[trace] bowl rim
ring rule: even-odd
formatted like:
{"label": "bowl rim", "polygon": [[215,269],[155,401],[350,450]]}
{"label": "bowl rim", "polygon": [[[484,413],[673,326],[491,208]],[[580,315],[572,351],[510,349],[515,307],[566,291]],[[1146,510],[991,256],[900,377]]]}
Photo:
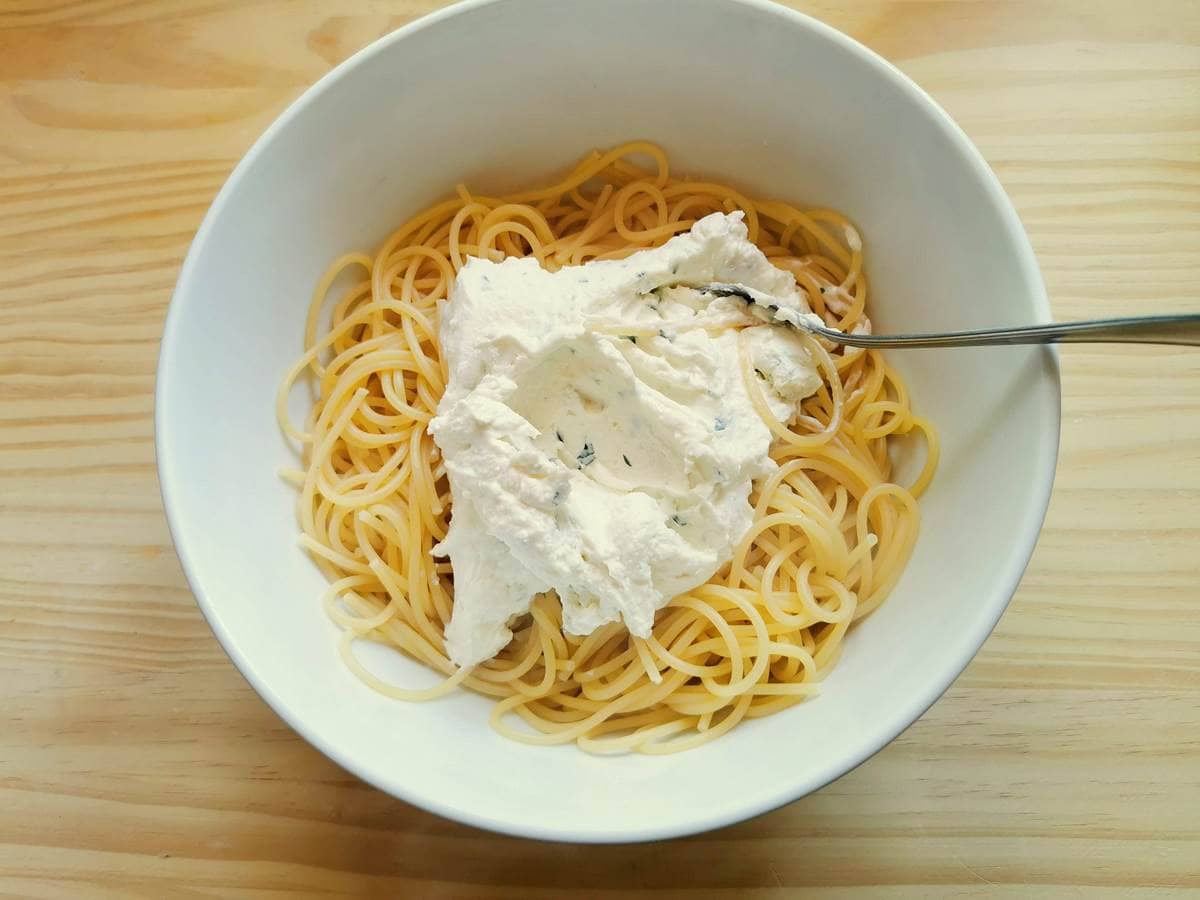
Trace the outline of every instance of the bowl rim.
{"label": "bowl rim", "polygon": [[[1015,546],[1010,569],[996,585],[1001,600],[964,643],[964,653],[929,683],[927,690],[907,699],[900,726],[883,729],[866,751],[847,756],[834,767],[780,787],[768,798],[729,804],[707,815],[661,825],[617,830],[580,824],[567,827],[529,826],[443,803],[437,796],[383,779],[356,761],[350,753],[325,740],[258,675],[252,662],[241,651],[202,584],[191,554],[181,541],[182,521],[173,493],[163,409],[170,389],[173,349],[182,339],[180,327],[182,300],[208,238],[230,197],[277,134],[347,72],[424,29],[486,7],[523,3],[527,0],[461,0],[417,18],[361,48],[308,87],[275,118],[240,159],[213,200],[190,245],[169,302],[157,361],[154,414],[156,467],[163,507],[175,550],[191,592],[220,645],[247,683],[287,725],[330,760],[374,787],[439,816],[498,833],[541,840],[602,844],[660,840],[700,833],[753,818],[786,805],[833,782],[867,761],[915,723],[952,685],[982,647],[1010,603],[1027,568],[1043,527],[1053,486],[1061,437],[1061,372],[1056,348],[1043,347],[1041,379],[1049,379],[1053,391],[1048,399],[1053,435],[1043,443],[1039,479],[1032,487],[1031,517]],[[952,117],[906,73],[864,44],[813,17],[770,0],[704,0],[711,5],[729,5],[779,17],[787,26],[804,28],[854,56],[926,109],[945,137],[962,154],[1012,238],[1023,277],[1030,285],[1036,317],[1045,323],[1052,320],[1049,300],[1031,243],[1011,201],[979,150]]]}

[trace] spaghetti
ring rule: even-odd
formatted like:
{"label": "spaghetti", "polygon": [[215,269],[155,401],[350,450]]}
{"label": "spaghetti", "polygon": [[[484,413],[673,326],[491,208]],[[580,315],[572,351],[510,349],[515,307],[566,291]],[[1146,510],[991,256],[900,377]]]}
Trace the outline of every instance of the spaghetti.
{"label": "spaghetti", "polygon": [[[330,582],[322,603],[342,629],[341,654],[355,674],[376,690],[403,700],[430,699],[462,686],[496,699],[490,721],[502,734],[531,744],[575,743],[590,752],[673,752],[714,739],[743,720],[776,712],[809,697],[837,658],[847,629],[882,603],[903,570],[918,534],[917,498],[931,480],[939,454],[934,430],[911,410],[907,389],[878,353],[807,341],[822,371],[823,384],[789,424],[774,419],[744,358],[741,365],[751,399],[776,439],[770,451],[779,468],[753,487],[754,522],[729,561],[708,582],[669,601],[657,615],[650,638],[633,637],[617,622],[582,637],[564,633],[556,595],[542,594],[513,629],[514,639],[496,657],[469,669],[458,669],[446,654],[442,636],[453,606],[453,571],[430,551],[446,534],[453,501],[437,447],[427,432],[448,377],[438,340],[439,307],[468,257],[532,256],[550,270],[658,246],[711,212],[743,210],[750,238],[777,267],[792,273],[814,312],[839,330],[870,329],[861,242],[852,224],[831,209],[803,210],[776,200],[753,200],[722,184],[672,179],[663,150],[637,141],[584,157],[564,179],[547,187],[501,198],[472,194],[466,188],[401,225],[373,256],[354,252],[335,261],[319,281],[307,316],[304,353],[282,383],[276,405],[282,428],[302,449],[303,469],[284,473],[298,488],[301,541]],[[420,691],[389,684],[370,672],[353,653],[357,638],[392,646],[446,676],[436,687]],[[908,488],[892,482],[891,444],[917,431],[929,448],[923,470]],[[292,387],[307,373],[315,399],[303,427],[290,422],[286,409]],[[329,327],[321,326],[331,288],[345,273],[365,273],[332,304]]]}

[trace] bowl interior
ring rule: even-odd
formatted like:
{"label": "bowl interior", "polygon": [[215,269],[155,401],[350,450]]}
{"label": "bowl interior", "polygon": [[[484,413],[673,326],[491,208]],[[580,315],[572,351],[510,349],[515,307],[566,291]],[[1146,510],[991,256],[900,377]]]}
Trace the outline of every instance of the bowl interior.
{"label": "bowl interior", "polygon": [[[1048,306],[1027,241],[999,186],[963,136],[930,101],[891,67],[836,32],[782,8],[741,0],[610,0],[604,4],[532,0],[468,3],[397,32],[360,54],[308,92],[263,137],[228,182],[199,232],[180,279],[164,338],[158,390],[158,460],[169,520],[189,579],[218,636],[253,685],[304,736],[356,774],[409,801],[468,822],[520,834],[578,840],[630,840],[692,832],[754,814],[815,789],[862,761],[920,715],[967,663],[998,618],[1028,559],[1045,509],[1058,442],[1058,384],[1053,354],[1029,349],[899,351],[888,357],[909,381],[916,407],[939,427],[945,452],[937,478],[923,501],[923,530],[914,558],[889,602],[853,632],[820,697],[775,717],[744,724],[717,742],[673,757],[592,758],[570,747],[537,748],[511,743],[489,730],[487,701],[466,693],[424,705],[388,700],[360,684],[338,659],[334,630],[317,603],[325,582],[296,543],[293,491],[276,474],[295,457],[276,427],[272,408],[278,381],[300,350],[304,311],[316,278],[334,255],[375,246],[393,226],[463,181],[490,192],[535,183],[560,171],[590,148],[642,137],[664,144],[678,172],[721,177],[750,192],[841,209],[864,233],[877,330],[940,330],[1045,320]],[[372,657],[393,677],[417,684],[430,680],[415,664]]]}

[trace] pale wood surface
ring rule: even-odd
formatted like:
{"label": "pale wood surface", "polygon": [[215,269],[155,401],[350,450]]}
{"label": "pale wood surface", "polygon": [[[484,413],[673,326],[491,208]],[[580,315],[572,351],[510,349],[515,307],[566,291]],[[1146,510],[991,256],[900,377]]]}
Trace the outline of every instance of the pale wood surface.
{"label": "pale wood surface", "polygon": [[[237,158],[290,99],[348,53],[437,4],[434,0],[1,0],[0,5],[0,709],[0,893],[17,896],[269,896],[291,892],[554,897],[577,885],[602,895],[783,896],[820,885],[837,895],[1109,896],[1200,888],[1200,351],[1102,348],[1065,350],[1063,455],[1047,527],[1018,597],[973,666],[919,723],[865,766],[816,795],[754,821],[683,842],[585,849],[505,839],[449,823],[391,799],[348,776],[292,734],[245,685],[198,614],[168,540],[153,468],[152,393],[159,332],[178,266],[202,214]],[[1200,5],[1192,0],[1036,2],[820,2],[798,4],[896,61],[951,111],[995,167],[1029,228],[1060,318],[1200,309]]]}

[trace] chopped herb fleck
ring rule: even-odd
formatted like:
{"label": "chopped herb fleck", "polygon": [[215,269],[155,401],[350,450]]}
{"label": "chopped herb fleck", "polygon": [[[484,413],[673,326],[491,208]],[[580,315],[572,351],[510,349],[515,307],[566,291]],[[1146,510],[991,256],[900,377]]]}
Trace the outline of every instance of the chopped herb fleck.
{"label": "chopped herb fleck", "polygon": [[687,525],[687,521],[683,519],[677,514],[672,516],[672,521],[677,525],[682,527]]}
{"label": "chopped herb fleck", "polygon": [[637,337],[634,335],[624,335],[623,338],[635,344],[637,343]]}
{"label": "chopped herb fleck", "polygon": [[561,443],[565,442],[561,431],[556,429],[555,433],[558,441]]}
{"label": "chopped herb fleck", "polygon": [[755,368],[754,371],[757,376],[762,380],[766,380],[766,376],[761,369]]}
{"label": "chopped herb fleck", "polygon": [[582,469],[589,465],[595,461],[595,452],[591,442],[585,440],[582,450],[577,455],[577,468]]}
{"label": "chopped herb fleck", "polygon": [[627,466],[632,467],[632,464],[628,456],[622,453],[623,460]]}
{"label": "chopped herb fleck", "polygon": [[566,498],[568,491],[567,485],[558,485],[555,489],[552,499],[552,504],[556,506],[560,505]]}
{"label": "chopped herb fleck", "polygon": [[679,265],[680,264],[676,263],[671,266],[671,274],[674,275],[678,273]]}
{"label": "chopped herb fleck", "polygon": [[659,329],[658,333],[660,337],[670,342],[674,342],[674,337],[663,329]]}
{"label": "chopped herb fleck", "polygon": [[725,430],[728,423],[724,418],[718,416],[715,420],[713,430],[716,432],[720,432]]}

